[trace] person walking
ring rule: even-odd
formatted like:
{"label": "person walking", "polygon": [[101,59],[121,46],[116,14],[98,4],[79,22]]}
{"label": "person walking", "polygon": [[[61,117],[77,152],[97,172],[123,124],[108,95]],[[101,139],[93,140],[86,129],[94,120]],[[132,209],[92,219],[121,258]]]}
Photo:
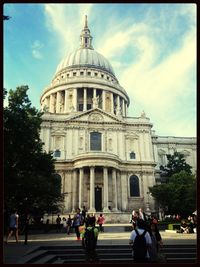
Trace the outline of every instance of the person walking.
{"label": "person walking", "polygon": [[146,224],[144,220],[140,219],[138,219],[137,222],[136,227],[131,233],[129,241],[129,244],[133,246],[133,256],[134,262],[142,263],[149,262],[149,258],[150,258],[148,250],[151,246],[152,242],[150,235],[146,229]]}
{"label": "person walking", "polygon": [[97,220],[97,224],[99,224],[99,230],[100,232],[104,232],[103,223],[104,225],[105,219],[105,218],[103,214],[102,213],[98,216]]}
{"label": "person walking", "polygon": [[57,233],[60,232],[61,232],[61,219],[59,213],[56,219],[56,223]]}
{"label": "person walking", "polygon": [[73,223],[73,227],[75,228],[75,232],[77,237],[77,240],[81,240],[80,236],[79,227],[81,224],[82,226],[83,219],[82,215],[80,213],[80,208],[77,208],[77,211],[75,215],[74,214]]}
{"label": "person walking", "polygon": [[19,240],[18,233],[19,219],[19,215],[17,214],[17,210],[14,210],[10,217],[9,228],[9,233],[6,240],[6,243],[8,243],[8,241],[12,235],[14,233],[16,241],[17,243]]}
{"label": "person walking", "polygon": [[69,236],[71,228],[72,224],[72,220],[70,215],[70,213],[66,222],[67,226],[67,233]]}
{"label": "person walking", "polygon": [[85,206],[84,205],[81,213],[83,218],[83,220],[85,223],[86,215],[87,211]]}
{"label": "person walking", "polygon": [[157,223],[156,223],[152,221],[150,224],[150,232],[149,232],[151,237],[152,243],[152,244],[149,250],[150,257],[150,261],[153,262],[157,262],[159,261],[158,256],[158,252],[159,254],[160,249],[163,245],[162,239],[158,228]]}

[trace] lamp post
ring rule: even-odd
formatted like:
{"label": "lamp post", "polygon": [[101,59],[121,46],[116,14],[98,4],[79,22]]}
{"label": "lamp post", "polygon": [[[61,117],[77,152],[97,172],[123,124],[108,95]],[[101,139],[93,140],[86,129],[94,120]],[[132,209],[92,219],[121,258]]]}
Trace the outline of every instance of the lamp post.
{"label": "lamp post", "polygon": [[27,197],[23,200],[25,200],[25,226],[24,230],[25,238],[24,244],[27,245],[28,240],[28,236],[29,224],[29,218],[27,204],[28,198]]}

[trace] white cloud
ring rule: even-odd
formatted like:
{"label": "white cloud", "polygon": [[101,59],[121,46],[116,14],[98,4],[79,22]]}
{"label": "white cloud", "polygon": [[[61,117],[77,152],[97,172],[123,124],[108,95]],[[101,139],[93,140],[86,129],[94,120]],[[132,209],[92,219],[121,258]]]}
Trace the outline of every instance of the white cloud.
{"label": "white cloud", "polygon": [[41,51],[41,50],[44,46],[39,40],[35,40],[31,47],[32,47],[32,56],[36,59],[42,59],[43,57]]}
{"label": "white cloud", "polygon": [[[195,91],[194,71],[196,64],[196,22],[195,18],[196,10],[190,5],[183,5],[182,8],[174,9],[169,20],[164,9],[157,17],[151,8],[144,17],[142,23],[129,23],[131,18],[123,19],[123,23],[117,23],[114,15],[110,16],[108,20],[104,25],[106,26],[103,32],[100,36],[96,33],[96,45],[95,49],[107,58],[113,66],[115,73],[119,74],[117,78],[128,94],[131,101],[131,105],[129,111],[129,116],[139,116],[143,109],[155,125],[155,131],[159,126],[160,132],[166,131],[166,135],[175,134],[182,136],[194,132],[195,127],[194,123],[195,119],[190,118],[191,124],[187,131],[183,132],[187,114],[184,114],[185,118],[181,118],[181,106],[177,111],[177,102],[182,102],[184,107],[190,101],[194,106],[195,102]],[[55,32],[58,38],[59,52],[61,58],[78,47],[79,43],[79,35],[84,23],[85,14],[92,17],[96,15],[91,12],[92,4],[47,4],[45,7],[48,29]],[[180,15],[185,17],[189,27],[183,31],[179,31],[179,23]],[[173,29],[177,36],[173,37]],[[189,97],[192,90],[193,98]],[[138,106],[143,108],[137,111]],[[175,37],[179,41],[177,45]],[[133,57],[137,54],[137,60]],[[178,122],[172,121],[178,118]],[[165,115],[166,121],[162,120]]]}
{"label": "white cloud", "polygon": [[46,24],[49,30],[55,32],[58,37],[59,53],[61,58],[79,46],[79,37],[76,33],[80,33],[80,29],[82,29],[84,24],[85,15],[90,15],[91,7],[92,9],[92,4],[45,4],[44,6],[46,18]]}

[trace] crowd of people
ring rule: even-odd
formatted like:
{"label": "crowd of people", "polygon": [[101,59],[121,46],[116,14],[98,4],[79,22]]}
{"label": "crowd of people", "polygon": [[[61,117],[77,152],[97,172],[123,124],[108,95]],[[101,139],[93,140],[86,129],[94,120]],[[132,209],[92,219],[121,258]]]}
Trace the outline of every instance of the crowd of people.
{"label": "crowd of people", "polygon": [[[159,262],[159,257],[163,254],[159,252],[163,245],[162,237],[159,231],[158,224],[158,220],[156,216],[147,216],[141,208],[137,211],[133,210],[130,219],[129,223],[131,223],[133,229],[130,234],[129,240],[129,244],[132,248],[132,252],[133,258],[135,262]],[[96,253],[96,248],[98,236],[99,232],[104,232],[105,217],[102,212],[96,217],[94,213],[92,214],[87,213],[85,206],[83,209],[77,208],[75,215],[71,217],[70,213],[67,218],[61,218],[59,214],[57,215],[56,222],[56,227],[57,233],[63,232],[70,236],[71,230],[73,228],[75,232],[77,241],[82,241],[82,245],[85,250],[86,258],[87,261],[97,261],[98,257]],[[197,225],[197,215],[192,214],[185,220],[179,216],[180,224],[180,228],[179,233],[195,233]],[[8,235],[6,239],[6,244],[12,235],[14,233],[16,241],[17,243],[19,239],[18,235],[19,221],[19,216],[16,210],[14,210],[10,217],[9,231]],[[97,224],[100,227],[96,227]]]}

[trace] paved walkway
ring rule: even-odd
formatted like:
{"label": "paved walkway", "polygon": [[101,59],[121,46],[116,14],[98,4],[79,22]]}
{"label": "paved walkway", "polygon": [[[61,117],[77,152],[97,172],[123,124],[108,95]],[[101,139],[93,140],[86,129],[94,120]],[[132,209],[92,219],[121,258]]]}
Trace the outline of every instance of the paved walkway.
{"label": "paved walkway", "polygon": [[[12,238],[8,244],[4,244],[3,249],[3,264],[9,264],[13,263],[14,264],[18,262],[24,254],[30,251],[36,247],[44,245],[53,246],[69,246],[67,245],[81,246],[81,241],[77,241],[74,233],[68,235],[64,233],[46,233],[48,234],[28,235],[28,243],[26,246],[24,243],[24,235],[20,236],[20,240],[17,244],[12,236]],[[181,234],[174,232],[170,232],[160,231],[163,241],[163,243],[167,245],[170,244],[196,244],[196,234]],[[98,243],[100,245],[114,245],[121,244],[125,245],[128,244],[129,237],[131,232],[125,232],[115,233],[111,232],[111,233],[106,232],[99,234]]]}

